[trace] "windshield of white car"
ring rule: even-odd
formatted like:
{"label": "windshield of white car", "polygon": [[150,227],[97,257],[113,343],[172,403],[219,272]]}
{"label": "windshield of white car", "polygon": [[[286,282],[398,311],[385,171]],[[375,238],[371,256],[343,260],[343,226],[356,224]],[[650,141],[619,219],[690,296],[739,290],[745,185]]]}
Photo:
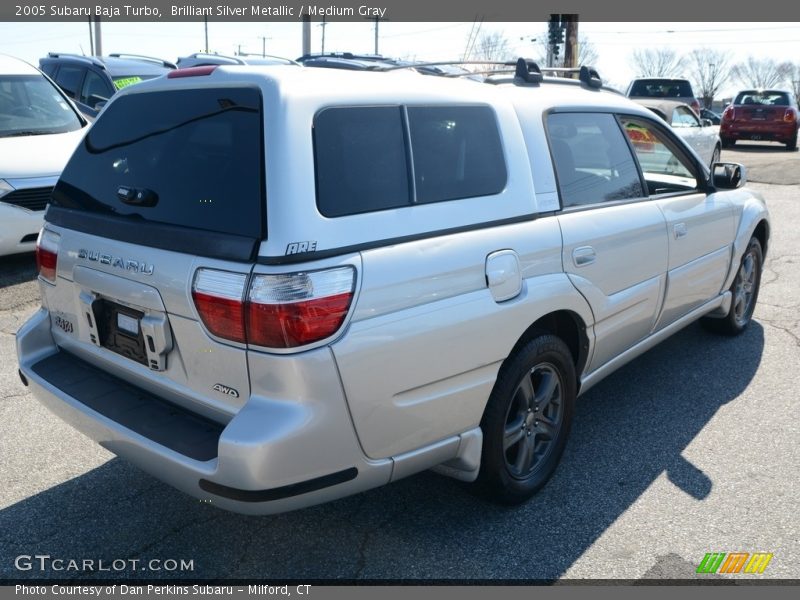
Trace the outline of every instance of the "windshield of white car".
{"label": "windshield of white car", "polygon": [[82,122],[67,101],[50,82],[40,75],[0,75],[0,137],[13,137],[25,135],[41,135],[68,132],[82,128]]}

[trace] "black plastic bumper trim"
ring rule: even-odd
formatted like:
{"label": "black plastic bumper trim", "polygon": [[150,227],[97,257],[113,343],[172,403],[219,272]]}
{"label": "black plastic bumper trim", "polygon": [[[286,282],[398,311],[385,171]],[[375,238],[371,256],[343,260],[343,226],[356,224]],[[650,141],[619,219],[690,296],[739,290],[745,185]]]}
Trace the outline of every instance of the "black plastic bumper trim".
{"label": "black plastic bumper trim", "polygon": [[347,469],[317,478],[277,488],[262,490],[245,490],[226,486],[204,479],[199,480],[199,485],[202,490],[218,496],[242,502],[264,502],[278,500],[303,494],[329,487],[355,479],[358,474],[358,470],[355,466]]}
{"label": "black plastic bumper trim", "polygon": [[73,355],[62,350],[40,361],[30,367],[34,374],[58,390],[61,397],[66,396],[126,428],[162,446],[195,460],[204,462],[217,458],[219,439],[224,429],[223,425],[171,403],[121,379]]}

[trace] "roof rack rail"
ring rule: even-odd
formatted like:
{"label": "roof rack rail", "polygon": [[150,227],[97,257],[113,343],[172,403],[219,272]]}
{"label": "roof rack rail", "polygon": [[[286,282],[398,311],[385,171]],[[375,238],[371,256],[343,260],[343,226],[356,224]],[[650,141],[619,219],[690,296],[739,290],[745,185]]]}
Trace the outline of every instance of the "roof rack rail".
{"label": "roof rack rail", "polygon": [[590,66],[583,66],[575,68],[557,67],[541,67],[535,62],[529,59],[520,58],[515,61],[468,60],[454,61],[417,62],[382,68],[387,71],[403,69],[412,69],[420,67],[426,67],[452,65],[490,65],[496,67],[508,67],[504,69],[495,68],[490,70],[474,71],[461,74],[444,74],[443,77],[459,77],[478,74],[486,74],[484,75],[514,73],[515,80],[520,80],[526,83],[541,83],[544,73],[562,74],[578,74],[578,78],[581,83],[590,88],[597,89],[603,88],[603,82],[597,70]]}
{"label": "roof rack rail", "polygon": [[104,63],[98,58],[93,56],[89,56],[81,55],[73,53],[55,52],[48,52],[48,58],[63,58],[61,57],[79,59],[87,61],[101,68],[105,68]]}
{"label": "roof rack rail", "polygon": [[115,58],[127,58],[129,59],[155,63],[169,68],[176,69],[177,67],[174,63],[156,57],[152,57],[143,55],[123,53],[111,53],[107,56]]}
{"label": "roof rack rail", "polygon": [[555,67],[546,67],[542,69],[543,72],[573,74],[577,73],[579,75],[578,79],[587,86],[589,87],[598,89],[603,87],[603,82],[597,70],[589,66],[582,66],[577,68]]}

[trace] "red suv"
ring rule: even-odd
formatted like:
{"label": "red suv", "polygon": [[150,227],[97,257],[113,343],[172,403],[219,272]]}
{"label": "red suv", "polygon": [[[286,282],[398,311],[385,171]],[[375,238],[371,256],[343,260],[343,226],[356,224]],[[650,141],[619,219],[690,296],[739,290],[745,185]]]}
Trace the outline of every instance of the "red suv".
{"label": "red suv", "polygon": [[796,150],[797,144],[799,119],[797,102],[791,92],[779,90],[746,90],[738,93],[733,102],[723,111],[720,129],[720,137],[724,147],[731,147],[738,139],[774,141],[785,144],[788,150]]}

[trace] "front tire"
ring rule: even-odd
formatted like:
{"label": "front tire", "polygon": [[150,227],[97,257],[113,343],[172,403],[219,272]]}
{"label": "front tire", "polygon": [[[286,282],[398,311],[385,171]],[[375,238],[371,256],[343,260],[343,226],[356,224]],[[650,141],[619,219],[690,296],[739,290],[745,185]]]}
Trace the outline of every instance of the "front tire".
{"label": "front tire", "polygon": [[704,318],[703,322],[706,327],[714,332],[726,335],[737,335],[743,332],[752,319],[758,296],[763,265],[763,252],[760,242],[756,237],[752,237],[745,252],[742,257],[737,274],[730,288],[732,295],[731,306],[727,315],[722,319]]}
{"label": "front tire", "polygon": [[709,166],[709,168],[713,170],[713,165],[720,161],[721,156],[721,152],[720,145],[716,145],[712,154],[711,160]]}
{"label": "front tire", "polygon": [[554,335],[542,334],[532,340],[506,361],[501,369],[487,405],[481,424],[484,438],[481,466],[476,486],[490,499],[503,504],[514,505],[524,502],[545,485],[557,467],[564,450],[572,421],[577,387],[575,369],[571,353],[563,341]]}

